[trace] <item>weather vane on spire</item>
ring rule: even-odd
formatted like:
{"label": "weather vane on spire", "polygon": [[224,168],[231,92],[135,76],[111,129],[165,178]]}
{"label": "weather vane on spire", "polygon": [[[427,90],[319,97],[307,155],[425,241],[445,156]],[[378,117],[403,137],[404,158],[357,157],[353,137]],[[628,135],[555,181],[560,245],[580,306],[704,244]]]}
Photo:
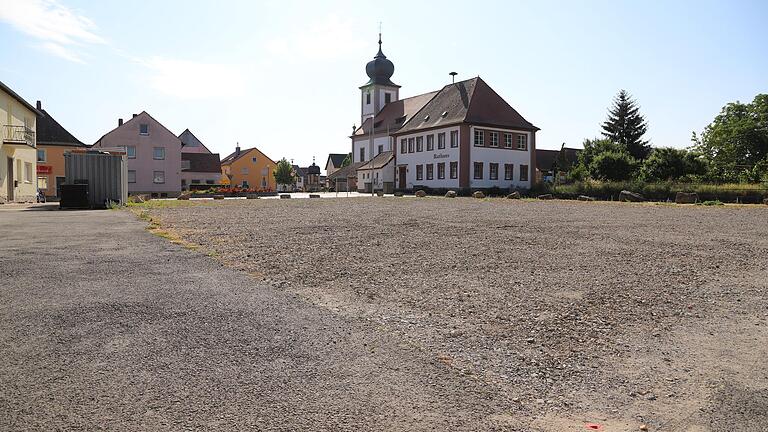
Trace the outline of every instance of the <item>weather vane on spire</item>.
{"label": "weather vane on spire", "polygon": [[382,31],[382,23],[383,22],[379,21],[379,40],[378,42],[380,46],[382,43],[381,37]]}

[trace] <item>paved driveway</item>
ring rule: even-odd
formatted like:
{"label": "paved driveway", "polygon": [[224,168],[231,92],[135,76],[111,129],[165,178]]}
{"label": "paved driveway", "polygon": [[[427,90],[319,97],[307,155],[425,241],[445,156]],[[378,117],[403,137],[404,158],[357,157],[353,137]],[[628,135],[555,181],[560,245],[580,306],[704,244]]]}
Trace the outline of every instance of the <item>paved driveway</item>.
{"label": "paved driveway", "polygon": [[0,426],[0,430],[327,430],[484,430],[505,426],[489,422],[502,416],[494,397],[479,381],[461,374],[419,351],[403,346],[384,329],[346,320],[256,282],[246,274],[223,268],[211,259],[153,236],[130,213],[118,211],[32,211],[10,209],[0,212]]}

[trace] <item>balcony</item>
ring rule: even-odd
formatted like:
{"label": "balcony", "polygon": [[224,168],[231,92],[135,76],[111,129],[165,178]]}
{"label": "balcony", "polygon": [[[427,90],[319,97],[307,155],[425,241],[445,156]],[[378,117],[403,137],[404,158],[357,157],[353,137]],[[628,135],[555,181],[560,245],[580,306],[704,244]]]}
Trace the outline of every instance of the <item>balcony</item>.
{"label": "balcony", "polygon": [[23,145],[36,148],[35,132],[31,129],[25,126],[11,125],[4,125],[2,129],[2,138],[3,144],[16,145]]}

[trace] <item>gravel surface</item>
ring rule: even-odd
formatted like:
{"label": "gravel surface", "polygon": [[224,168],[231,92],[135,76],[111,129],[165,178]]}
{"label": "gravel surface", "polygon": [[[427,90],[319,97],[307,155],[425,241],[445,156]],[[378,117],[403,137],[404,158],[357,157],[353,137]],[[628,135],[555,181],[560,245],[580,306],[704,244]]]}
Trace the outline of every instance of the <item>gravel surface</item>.
{"label": "gravel surface", "polygon": [[[159,205],[148,212],[161,225],[226,265],[251,275],[276,291],[298,298],[297,308],[317,307],[343,323],[375,329],[376,334],[419,353],[412,361],[445,366],[456,383],[475,382],[496,404],[488,418],[493,426],[511,430],[577,431],[590,421],[612,430],[638,430],[643,423],[651,430],[718,431],[768,431],[768,312],[768,207],[719,207],[511,200],[363,198],[310,200],[262,200]],[[465,419],[466,413],[457,406],[450,419]],[[217,295],[232,291],[224,287]]]}
{"label": "gravel surface", "polygon": [[513,430],[505,419],[506,402],[476,377],[465,375],[394,333],[382,330],[377,322],[353,319],[306,302],[291,291],[281,289],[224,266],[217,261],[153,235],[131,213],[116,211],[31,211],[1,209],[0,214],[0,412],[0,431],[106,430],[156,431],[175,430],[354,431]]}

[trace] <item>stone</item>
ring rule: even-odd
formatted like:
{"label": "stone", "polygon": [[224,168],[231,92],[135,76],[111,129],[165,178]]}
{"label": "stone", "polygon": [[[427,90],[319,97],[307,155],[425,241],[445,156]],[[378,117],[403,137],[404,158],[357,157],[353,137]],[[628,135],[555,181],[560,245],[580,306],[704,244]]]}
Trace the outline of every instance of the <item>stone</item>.
{"label": "stone", "polygon": [[246,197],[246,199],[260,199],[260,196],[256,194],[247,194]]}
{"label": "stone", "polygon": [[183,193],[177,197],[177,200],[189,200],[191,194],[187,193]]}
{"label": "stone", "polygon": [[457,194],[455,191],[451,190],[450,190],[446,192],[445,197],[448,198],[456,198]]}
{"label": "stone", "polygon": [[649,429],[647,425],[643,424],[641,426],[640,424],[639,430],[644,431],[648,431]]}
{"label": "stone", "polygon": [[580,201],[594,201],[597,200],[593,197],[584,195],[580,195],[577,199]]}
{"label": "stone", "polygon": [[310,193],[309,198],[320,198],[322,197],[318,194],[311,194]]}
{"label": "stone", "polygon": [[766,198],[763,199],[763,204],[768,205],[768,197]]}
{"label": "stone", "polygon": [[622,190],[619,195],[619,201],[634,202],[643,202],[647,200],[640,194],[626,190]]}
{"label": "stone", "polygon": [[376,191],[376,195],[380,197],[383,197],[384,196],[384,192],[382,191]]}
{"label": "stone", "polygon": [[485,198],[485,194],[481,191],[476,191],[471,195],[475,198],[476,198],[480,199]]}
{"label": "stone", "polygon": [[505,197],[508,199],[520,199],[521,197],[521,196],[520,192],[516,191],[515,191],[513,192],[512,192]]}
{"label": "stone", "polygon": [[538,196],[538,199],[543,200],[550,200],[554,199],[554,196],[551,194],[543,194]]}
{"label": "stone", "polygon": [[419,190],[415,192],[415,196],[421,198],[426,197],[426,192],[423,190]]}
{"label": "stone", "polygon": [[291,197],[291,195],[287,194],[280,194],[279,197],[281,199],[290,199]]}
{"label": "stone", "polygon": [[213,198],[215,200],[223,200],[225,198],[224,195],[214,195]]}
{"label": "stone", "polygon": [[696,193],[677,192],[675,200],[676,204],[695,204],[699,199],[698,194]]}
{"label": "stone", "polygon": [[397,197],[403,197],[404,195],[405,194],[401,191],[396,191],[395,193],[394,191],[394,196]]}

